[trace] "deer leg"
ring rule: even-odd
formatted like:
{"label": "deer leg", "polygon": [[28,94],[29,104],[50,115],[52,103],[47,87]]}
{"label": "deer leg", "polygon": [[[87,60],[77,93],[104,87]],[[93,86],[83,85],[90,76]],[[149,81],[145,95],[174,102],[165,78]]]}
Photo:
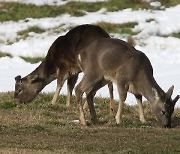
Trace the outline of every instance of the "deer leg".
{"label": "deer leg", "polygon": [[58,68],[57,75],[57,85],[56,90],[51,103],[53,105],[55,105],[57,101],[58,96],[63,85],[65,80],[66,80],[66,74],[64,73],[65,74],[61,74],[60,75],[59,70]]}
{"label": "deer leg", "polygon": [[82,99],[83,91],[79,88],[81,87],[80,84],[76,87],[75,94],[76,92],[76,100],[78,103],[78,110],[79,116],[80,124],[85,125],[86,125],[86,122],[84,112],[82,106]]}
{"label": "deer leg", "polygon": [[[108,85],[110,97],[110,108],[109,106],[110,110],[110,115],[112,115],[114,110],[115,105],[114,102],[113,89],[113,85],[110,81],[108,84]],[[84,110],[87,110],[88,108],[88,102],[86,101],[83,107]],[[100,89],[100,88],[99,87],[99,89]]]}
{"label": "deer leg", "polygon": [[142,105],[142,95],[135,95],[139,108],[140,121],[143,123],[147,122],[146,121],[144,114],[143,108]]}
{"label": "deer leg", "polygon": [[119,100],[118,110],[115,118],[116,119],[116,123],[119,124],[122,122],[122,116],[124,104],[125,101],[127,96],[127,91],[125,87],[126,86],[123,86],[119,84],[118,86]]}
{"label": "deer leg", "polygon": [[89,108],[90,113],[91,117],[91,122],[92,120],[93,124],[96,124],[98,122],[95,109],[93,99],[96,93],[97,92],[92,91],[86,94],[87,102],[86,100],[87,104],[87,105]]}
{"label": "deer leg", "polygon": [[98,90],[102,87],[108,83],[104,80],[103,80],[99,82],[98,82],[91,88],[89,92],[86,93],[87,99],[87,101],[89,108],[91,116],[91,119],[94,124],[96,124],[98,122],[95,110],[94,105],[93,99],[95,95],[97,90]]}
{"label": "deer leg", "polygon": [[83,79],[76,87],[75,89],[76,101],[78,104],[78,108],[79,116],[80,124],[85,125],[86,125],[86,122],[84,113],[82,105],[82,96],[84,92],[82,89],[83,81]]}
{"label": "deer leg", "polygon": [[59,85],[57,85],[55,93],[52,100],[51,104],[54,105],[56,104],[57,98],[60,92],[61,88],[61,86]]}
{"label": "deer leg", "polygon": [[[100,81],[101,78],[97,78],[99,77],[95,75],[97,74],[93,74],[93,77],[92,74],[87,74],[83,73],[85,74],[83,78],[80,83],[76,86],[75,91],[76,96],[76,100],[78,104],[79,115],[80,123],[80,124],[85,125],[86,125],[85,117],[82,105],[82,96],[84,92],[88,92],[89,88],[91,90],[92,87],[99,81]],[[92,95],[89,95],[88,98],[90,110],[92,111],[92,115],[95,120],[96,115],[94,113],[95,111],[92,106],[93,104],[91,100],[92,100]]]}
{"label": "deer leg", "polygon": [[70,104],[72,93],[74,87],[77,81],[78,75],[79,74],[75,75],[69,78],[67,82],[67,88],[68,92],[66,102],[66,103],[67,108]]}
{"label": "deer leg", "polygon": [[83,109],[86,110],[88,110],[89,106],[88,108],[88,102],[86,100],[83,106]]}
{"label": "deer leg", "polygon": [[115,105],[114,102],[113,90],[113,86],[112,82],[109,82],[108,85],[110,97],[110,115],[112,115],[114,110]]}

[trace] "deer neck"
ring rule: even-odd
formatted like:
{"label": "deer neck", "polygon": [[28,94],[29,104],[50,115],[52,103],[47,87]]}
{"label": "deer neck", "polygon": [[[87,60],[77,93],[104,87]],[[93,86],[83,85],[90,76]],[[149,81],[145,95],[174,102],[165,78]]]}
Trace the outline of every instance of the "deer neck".
{"label": "deer neck", "polygon": [[56,79],[57,75],[56,76],[56,71],[54,65],[51,65],[51,64],[47,59],[46,57],[41,64],[31,73],[31,75],[35,75],[39,74],[40,78],[41,78],[45,81],[44,84],[46,85],[50,83],[51,82]]}
{"label": "deer neck", "polygon": [[152,104],[158,101],[159,100],[163,100],[165,97],[165,93],[157,83],[153,77],[152,79],[147,81],[148,82],[145,82],[149,84],[145,84],[146,86],[145,85],[143,89],[144,89],[142,93],[145,98]]}

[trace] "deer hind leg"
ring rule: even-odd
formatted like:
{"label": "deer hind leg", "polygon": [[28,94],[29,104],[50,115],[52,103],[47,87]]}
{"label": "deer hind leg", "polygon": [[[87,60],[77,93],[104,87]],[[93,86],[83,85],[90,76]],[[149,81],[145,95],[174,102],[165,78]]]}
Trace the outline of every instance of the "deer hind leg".
{"label": "deer hind leg", "polygon": [[66,103],[67,108],[70,104],[71,99],[72,95],[72,92],[75,85],[77,81],[78,75],[79,74],[75,75],[74,75],[68,79],[67,84],[67,88],[68,92],[66,102]]}
{"label": "deer hind leg", "polygon": [[[115,107],[114,101],[113,90],[113,86],[112,82],[109,82],[108,85],[110,97],[110,107],[109,105],[110,111],[110,115],[112,115]],[[88,108],[88,102],[86,101],[83,107],[84,110],[87,110]],[[100,89],[100,88],[99,87],[99,89]]]}
{"label": "deer hind leg", "polygon": [[83,110],[88,110],[89,106],[88,108],[88,102],[86,100],[83,106]]}
{"label": "deer hind leg", "polygon": [[87,101],[86,102],[90,112],[91,118],[92,123],[95,124],[98,122],[95,109],[93,102],[93,99],[96,93],[97,92],[95,92],[91,90],[90,92],[86,93],[86,97]]}
{"label": "deer hind leg", "polygon": [[90,89],[91,90],[86,93],[87,101],[89,108],[91,116],[91,119],[94,124],[96,124],[98,122],[94,106],[93,99],[97,91],[98,90],[102,87],[106,85],[107,83],[107,81],[103,80],[102,80],[98,82]]}
{"label": "deer hind leg", "polygon": [[135,95],[139,108],[140,121],[143,123],[147,122],[146,121],[144,114],[143,108],[142,105],[142,95]]}
{"label": "deer hind leg", "polygon": [[51,103],[53,105],[55,105],[57,101],[58,96],[63,85],[67,77],[67,74],[66,73],[62,74],[59,73],[59,69],[58,68],[57,75],[57,85],[56,90]]}
{"label": "deer hind leg", "polygon": [[78,110],[79,116],[80,124],[85,125],[86,125],[85,117],[84,112],[82,106],[82,99],[83,91],[82,87],[83,83],[83,80],[76,86],[75,91],[76,101],[78,104]]}
{"label": "deer hind leg", "polygon": [[115,106],[114,101],[113,90],[113,86],[112,82],[109,82],[108,85],[110,97],[110,115],[112,115],[114,111]]}
{"label": "deer hind leg", "polygon": [[124,85],[118,84],[118,88],[119,98],[119,102],[118,109],[115,119],[116,119],[116,123],[119,124],[122,122],[122,118],[124,103],[125,102],[127,95],[127,90]]}
{"label": "deer hind leg", "polygon": [[[92,87],[99,81],[97,77],[94,74],[92,77],[90,73],[88,77],[88,75],[84,75],[84,76],[80,83],[76,86],[75,90],[76,100],[78,104],[78,108],[79,114],[80,124],[85,125],[86,125],[85,117],[83,108],[82,103],[82,96],[84,92],[88,92],[91,87]],[[92,106],[94,104],[90,104],[92,97],[91,99],[92,95],[91,92],[88,97],[88,101],[90,109],[92,113],[93,119],[96,119],[96,114],[94,113],[95,111]]]}
{"label": "deer hind leg", "polygon": [[85,82],[86,84],[86,81],[84,77],[81,82],[77,85],[75,89],[76,101],[78,104],[78,108],[79,116],[80,124],[85,125],[86,125],[86,123],[84,111],[82,105],[82,96],[85,91],[87,88]]}

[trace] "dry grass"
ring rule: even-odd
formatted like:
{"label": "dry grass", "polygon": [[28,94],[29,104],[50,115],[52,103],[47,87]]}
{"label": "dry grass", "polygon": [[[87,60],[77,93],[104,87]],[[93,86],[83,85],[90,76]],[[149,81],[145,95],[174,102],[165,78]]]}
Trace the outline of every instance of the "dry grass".
{"label": "dry grass", "polygon": [[78,118],[77,110],[77,106],[74,101],[69,109],[65,107],[65,96],[59,96],[59,103],[55,106],[51,106],[50,102],[52,98],[52,94],[41,94],[32,102],[26,105],[18,104],[13,99],[13,93],[0,93],[0,136],[1,140],[0,145],[0,153],[23,153],[21,154],[30,153],[94,153],[168,153],[176,153],[180,152],[179,148],[180,130],[180,110],[176,109],[174,114],[173,123],[173,129],[163,129],[156,121],[147,102],[144,103],[145,112],[148,122],[145,124],[140,124],[138,116],[138,106],[126,106],[124,110],[123,122],[120,126],[115,124],[114,116],[109,116],[109,99],[96,98],[94,101],[99,105],[96,108],[97,114],[99,118],[99,124],[95,125],[91,125],[89,112],[86,112],[86,117],[90,126],[84,127],[72,121]]}

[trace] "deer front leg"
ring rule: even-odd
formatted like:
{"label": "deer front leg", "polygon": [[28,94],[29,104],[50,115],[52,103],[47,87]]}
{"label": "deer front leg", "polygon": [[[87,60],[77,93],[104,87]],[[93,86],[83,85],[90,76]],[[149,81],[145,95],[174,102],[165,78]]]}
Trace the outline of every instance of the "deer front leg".
{"label": "deer front leg", "polygon": [[109,82],[108,85],[110,97],[110,115],[112,115],[114,111],[115,104],[114,103],[113,89],[113,85],[112,82]]}
{"label": "deer front leg", "polygon": [[66,78],[67,74],[63,73],[65,74],[61,74],[60,75],[59,70],[58,68],[57,75],[57,85],[56,90],[51,103],[53,105],[55,105],[57,101],[58,96],[63,85]]}
{"label": "deer front leg", "polygon": [[118,86],[119,100],[118,110],[115,118],[116,119],[116,123],[119,124],[122,122],[122,118],[124,103],[125,102],[127,95],[127,89],[126,91],[125,87],[123,87],[119,84]]}
{"label": "deer front leg", "polygon": [[143,108],[142,105],[142,95],[135,95],[139,108],[140,121],[143,123],[147,122],[146,121],[144,114]]}
{"label": "deer front leg", "polygon": [[62,87],[62,85],[57,84],[56,90],[51,103],[53,105],[55,105],[59,94]]}
{"label": "deer front leg", "polygon": [[77,81],[78,75],[79,74],[75,75],[69,78],[67,82],[67,88],[68,92],[66,101],[66,105],[67,107],[70,106],[70,103],[73,89]]}

